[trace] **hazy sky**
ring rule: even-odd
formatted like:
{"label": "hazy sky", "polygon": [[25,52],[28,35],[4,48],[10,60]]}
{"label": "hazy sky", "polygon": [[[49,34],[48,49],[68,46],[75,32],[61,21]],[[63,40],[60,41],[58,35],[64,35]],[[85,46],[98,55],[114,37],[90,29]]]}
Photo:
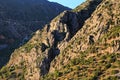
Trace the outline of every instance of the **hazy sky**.
{"label": "hazy sky", "polygon": [[47,0],[49,1],[56,2],[68,7],[73,8],[74,8],[83,2],[87,0]]}

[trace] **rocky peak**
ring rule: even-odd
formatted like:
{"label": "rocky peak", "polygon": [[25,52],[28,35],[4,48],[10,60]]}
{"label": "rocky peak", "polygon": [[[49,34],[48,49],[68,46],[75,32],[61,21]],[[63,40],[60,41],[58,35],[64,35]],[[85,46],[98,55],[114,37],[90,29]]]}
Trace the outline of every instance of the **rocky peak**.
{"label": "rocky peak", "polygon": [[[77,8],[72,11],[65,11],[58,16],[54,19],[53,19],[47,28],[48,34],[49,32],[53,34],[55,33],[54,37],[58,39],[55,40],[64,41],[69,41],[76,33],[80,28],[81,30],[83,23],[84,25],[85,20],[89,18],[90,17],[92,13],[96,8],[102,0],[96,0],[98,1],[94,0],[90,0],[89,2],[89,0],[82,4],[83,6],[84,4],[84,8],[81,9],[82,6],[78,6]],[[81,11],[77,11],[77,9],[79,10]],[[60,36],[61,33],[61,38]],[[65,35],[62,35],[63,34]]]}

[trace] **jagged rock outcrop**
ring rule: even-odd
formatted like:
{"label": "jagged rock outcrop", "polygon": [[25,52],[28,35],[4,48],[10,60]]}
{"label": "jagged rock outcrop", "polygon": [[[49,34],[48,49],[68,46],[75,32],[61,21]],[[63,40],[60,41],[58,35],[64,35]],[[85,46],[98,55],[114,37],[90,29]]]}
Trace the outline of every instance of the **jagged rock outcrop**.
{"label": "jagged rock outcrop", "polygon": [[[47,31],[46,34],[48,36],[43,39],[44,41],[43,43],[47,45],[49,45],[50,49],[51,50],[47,52],[51,52],[49,54],[53,55],[51,56],[48,55],[48,59],[49,63],[48,61],[49,65],[50,63],[54,58],[57,55],[65,48],[68,42],[76,33],[82,26],[85,20],[90,17],[92,13],[91,10],[94,11],[95,9],[95,7],[93,9],[93,6],[96,6],[97,8],[97,5],[103,0],[96,1],[92,0],[94,1],[89,1],[87,2],[92,3],[88,5],[79,12],[64,11],[64,12],[59,15],[59,16],[52,20],[50,24],[46,26],[44,31]],[[40,66],[44,66],[44,69],[42,70],[43,72],[41,73],[45,73],[46,69],[46,67],[49,72],[48,66],[49,68],[50,64],[49,67],[47,63],[47,67],[45,64],[41,64]],[[84,15],[85,13],[89,13],[88,15]],[[81,18],[77,16],[79,16],[84,16]],[[43,60],[45,63],[47,62]],[[93,5],[94,3],[96,5]],[[84,13],[81,12],[84,11]],[[86,9],[85,11],[83,10]],[[52,53],[51,51],[52,49]],[[50,56],[50,60],[49,58]],[[82,22],[79,22],[80,21]],[[46,61],[46,58],[45,59]]]}

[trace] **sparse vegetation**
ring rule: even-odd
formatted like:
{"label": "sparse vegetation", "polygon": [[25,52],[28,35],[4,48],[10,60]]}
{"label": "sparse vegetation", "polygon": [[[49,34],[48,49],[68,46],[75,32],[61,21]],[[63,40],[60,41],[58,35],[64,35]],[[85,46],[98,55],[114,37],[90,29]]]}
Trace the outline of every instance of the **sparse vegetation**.
{"label": "sparse vegetation", "polygon": [[[41,80],[119,80],[120,76],[119,77],[120,69],[120,30],[119,21],[119,16],[115,16],[119,13],[119,8],[117,7],[120,3],[117,2],[112,0],[104,0],[96,9],[95,6],[99,3],[95,0],[89,0],[79,6],[72,12],[78,12],[75,16],[75,18],[77,14],[77,18],[81,18],[81,16],[84,12],[85,18],[87,14],[88,15],[86,11],[90,11],[91,16],[89,16],[90,18],[86,20],[82,27],[81,28],[77,33],[75,33],[74,32],[75,36],[69,34],[74,34],[71,31],[71,25],[69,26],[65,26],[68,25],[72,22],[72,18],[71,17],[68,21],[61,18],[65,18],[64,17],[68,19],[70,15],[74,14],[69,14],[68,10],[68,14],[64,14],[64,13],[59,16],[55,18],[53,24],[52,22],[49,24],[53,26],[48,26],[40,32],[37,32],[29,42],[20,48],[15,51],[17,56],[17,59],[14,53],[12,59],[18,61],[19,63],[17,67],[15,66],[11,66],[10,68],[10,65],[3,67],[0,72],[0,78],[2,79],[6,79],[13,78],[18,79],[31,78],[36,78],[36,74],[40,79]],[[62,30],[65,34],[61,36]],[[95,10],[92,15],[93,7]],[[69,29],[63,30],[64,27]],[[117,5],[113,5],[112,3],[116,4]],[[69,16],[63,16],[65,15],[69,15]],[[58,26],[57,25],[56,27],[57,23],[59,23]],[[72,38],[67,38],[70,37],[73,36]],[[95,1],[95,5],[94,6],[94,1]],[[60,53],[61,54],[56,54],[56,53]],[[83,21],[77,20],[81,22]],[[66,37],[67,32],[68,34]],[[92,9],[89,8],[92,7]],[[29,53],[27,54],[24,53]]]}

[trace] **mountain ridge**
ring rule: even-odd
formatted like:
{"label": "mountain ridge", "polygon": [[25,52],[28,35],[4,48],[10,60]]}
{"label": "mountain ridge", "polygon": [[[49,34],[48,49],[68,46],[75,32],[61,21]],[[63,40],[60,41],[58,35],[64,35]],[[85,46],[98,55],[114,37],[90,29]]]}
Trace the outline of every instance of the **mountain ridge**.
{"label": "mountain ridge", "polygon": [[[119,7],[120,1],[118,0],[117,1],[117,2],[113,0],[88,0],[80,6],[78,6],[75,10],[71,11],[65,11],[51,21],[51,23],[46,25],[42,30],[38,30],[33,36],[28,43],[15,50],[11,57],[11,58],[7,65],[1,69],[0,74],[2,74],[2,79],[7,79],[11,78],[16,79],[28,79],[35,80],[33,79],[40,80],[66,80],[64,79],[72,80],[74,79],[79,80],[83,79],[90,80],[119,80],[120,74],[119,76],[120,62],[119,64],[120,58],[120,42],[119,37],[120,33],[120,5]],[[1,73],[5,72],[7,74],[6,75]],[[84,4],[86,6],[83,8]],[[23,74],[19,76],[18,77],[19,74]],[[14,72],[14,77],[13,75]]]}

